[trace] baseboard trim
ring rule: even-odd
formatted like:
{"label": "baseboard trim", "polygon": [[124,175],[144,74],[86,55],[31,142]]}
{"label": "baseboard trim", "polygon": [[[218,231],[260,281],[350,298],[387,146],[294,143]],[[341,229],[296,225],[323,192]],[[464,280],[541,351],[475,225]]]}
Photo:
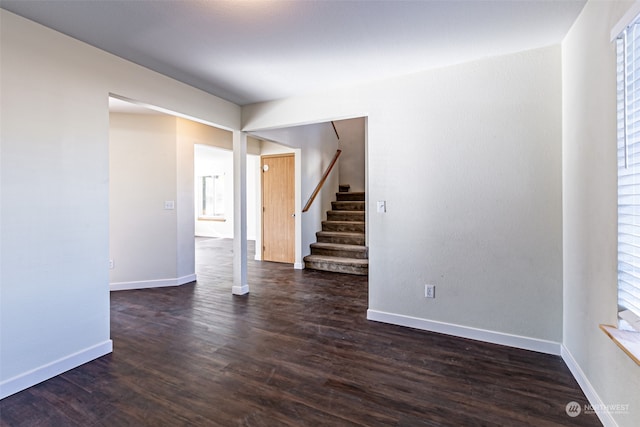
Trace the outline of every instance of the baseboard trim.
{"label": "baseboard trim", "polygon": [[367,312],[367,319],[370,320],[434,332],[465,338],[539,352],[547,354],[560,355],[560,343],[551,341],[509,334],[436,321],[374,310],[369,309]]}
{"label": "baseboard trim", "polygon": [[141,281],[119,282],[110,283],[110,291],[130,290],[163,287],[178,286],[198,280],[196,274],[192,274],[184,276],[178,278],[162,279]]}
{"label": "baseboard trim", "polygon": [[195,274],[191,274],[177,278],[177,285],[181,285],[197,281],[197,275]]}
{"label": "baseboard trim", "polygon": [[294,263],[294,269],[296,269],[301,270],[305,268],[305,267],[304,263],[303,263],[298,262]]}
{"label": "baseboard trim", "polygon": [[237,295],[244,295],[249,293],[249,286],[245,284],[246,285],[234,285],[232,288],[232,294]]}
{"label": "baseboard trim", "polygon": [[0,383],[0,400],[4,398],[28,388],[79,366],[83,364],[110,353],[114,350],[112,340],[107,340],[93,346],[34,369],[6,380]]}
{"label": "baseboard trim", "polygon": [[617,427],[618,425],[610,413],[606,410],[606,406],[597,393],[595,389],[591,384],[587,377],[569,350],[563,345],[561,345],[561,356],[567,366],[578,383],[584,394],[600,420],[605,427]]}

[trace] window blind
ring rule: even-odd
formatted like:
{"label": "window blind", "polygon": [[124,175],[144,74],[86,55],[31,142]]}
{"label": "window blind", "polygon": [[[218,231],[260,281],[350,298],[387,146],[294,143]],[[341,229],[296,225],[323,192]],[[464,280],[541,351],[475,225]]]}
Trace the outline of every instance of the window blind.
{"label": "window blind", "polygon": [[617,156],[618,176],[618,299],[619,311],[629,310],[640,317],[640,25],[635,23],[625,29],[617,41]]}

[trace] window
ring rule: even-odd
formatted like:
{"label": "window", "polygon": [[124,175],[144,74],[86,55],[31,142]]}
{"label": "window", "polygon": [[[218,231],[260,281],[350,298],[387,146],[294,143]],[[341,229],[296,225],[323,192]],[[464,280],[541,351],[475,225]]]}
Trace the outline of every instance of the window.
{"label": "window", "polygon": [[224,182],[222,175],[199,176],[199,192],[198,215],[199,219],[216,219],[223,220],[225,212],[224,207]]}
{"label": "window", "polygon": [[622,32],[617,40],[617,153],[618,179],[618,301],[621,329],[636,329],[640,331],[640,24],[636,21]]}

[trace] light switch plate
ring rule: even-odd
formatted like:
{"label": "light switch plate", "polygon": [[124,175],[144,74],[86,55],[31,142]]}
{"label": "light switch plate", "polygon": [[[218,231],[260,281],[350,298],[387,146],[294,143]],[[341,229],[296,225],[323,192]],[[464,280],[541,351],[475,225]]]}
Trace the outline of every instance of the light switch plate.
{"label": "light switch plate", "polygon": [[380,213],[385,213],[386,211],[386,201],[377,201],[377,212]]}

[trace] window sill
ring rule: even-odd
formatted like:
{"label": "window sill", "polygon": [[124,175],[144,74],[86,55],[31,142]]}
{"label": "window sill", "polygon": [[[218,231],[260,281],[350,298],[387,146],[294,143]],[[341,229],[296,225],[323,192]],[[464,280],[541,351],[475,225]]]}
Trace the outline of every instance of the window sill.
{"label": "window sill", "polygon": [[621,348],[637,365],[640,365],[640,332],[621,330],[613,326],[601,324],[599,326],[601,330],[615,342],[617,346]]}
{"label": "window sill", "polygon": [[198,217],[198,221],[207,221],[222,222],[226,222],[226,219],[223,217]]}

